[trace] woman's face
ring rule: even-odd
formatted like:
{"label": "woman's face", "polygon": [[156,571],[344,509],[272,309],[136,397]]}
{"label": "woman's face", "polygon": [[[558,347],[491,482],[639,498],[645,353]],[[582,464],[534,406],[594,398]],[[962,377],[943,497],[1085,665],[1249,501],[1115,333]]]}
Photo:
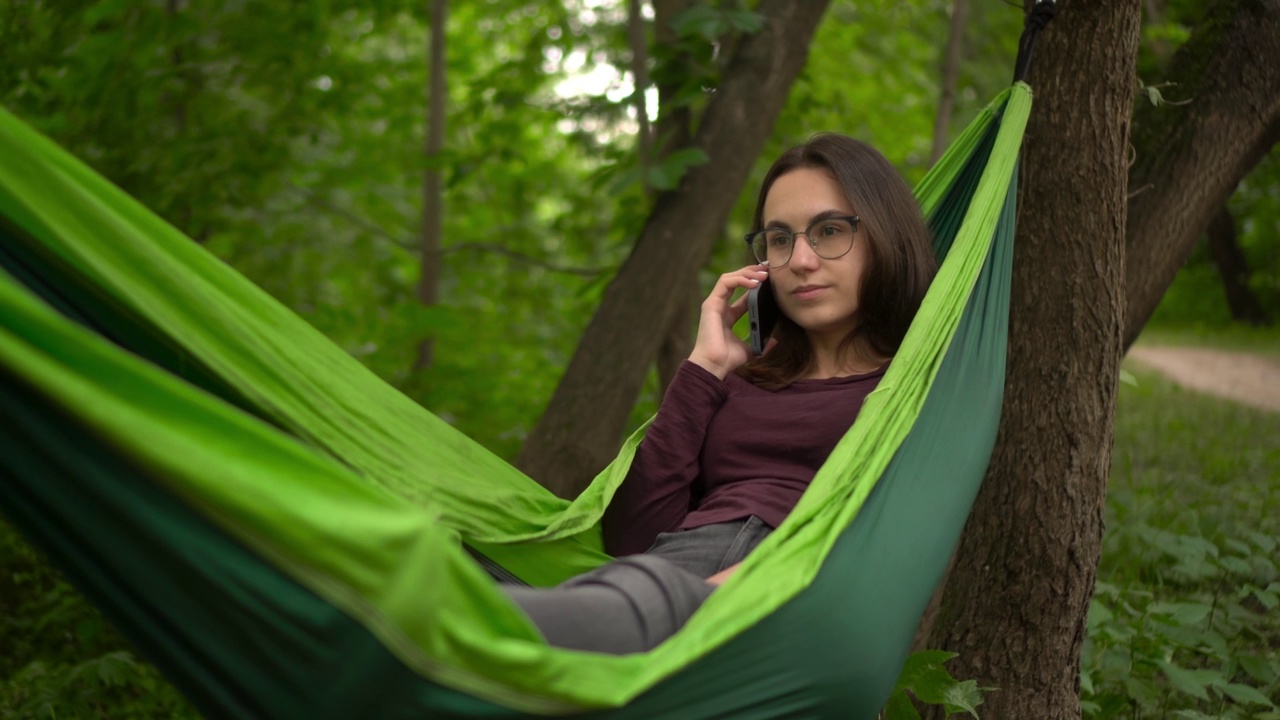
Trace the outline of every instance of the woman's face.
{"label": "woman's face", "polygon": [[[869,250],[864,231],[859,224],[850,252],[834,259],[819,258],[804,235],[796,238],[790,260],[780,268],[770,270],[770,280],[781,309],[793,321],[810,334],[838,334],[841,338],[855,328],[862,278],[868,265]],[[779,227],[801,233],[820,217],[836,215],[856,215],[839,185],[824,168],[797,168],[778,177],[768,191],[763,208],[763,228]]]}

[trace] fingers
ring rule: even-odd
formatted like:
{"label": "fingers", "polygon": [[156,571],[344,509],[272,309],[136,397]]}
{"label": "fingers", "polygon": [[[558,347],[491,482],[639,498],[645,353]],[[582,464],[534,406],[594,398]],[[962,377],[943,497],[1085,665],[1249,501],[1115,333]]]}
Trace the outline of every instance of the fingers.
{"label": "fingers", "polygon": [[[728,308],[729,301],[736,289],[741,288],[748,290],[757,286],[769,276],[767,272],[762,265],[751,265],[732,272],[721,275],[703,307],[711,305],[708,309]],[[741,312],[736,316],[741,318]]]}
{"label": "fingers", "polygon": [[726,326],[732,327],[748,310],[748,296],[744,294],[731,304],[729,306],[724,313]]}

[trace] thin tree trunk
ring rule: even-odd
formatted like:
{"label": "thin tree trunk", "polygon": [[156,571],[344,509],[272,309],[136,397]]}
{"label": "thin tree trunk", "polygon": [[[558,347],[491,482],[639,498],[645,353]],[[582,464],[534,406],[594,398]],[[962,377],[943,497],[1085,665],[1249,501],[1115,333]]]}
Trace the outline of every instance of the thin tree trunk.
{"label": "thin tree trunk", "polygon": [[1133,142],[1136,160],[1130,171],[1130,202],[1127,226],[1126,314],[1124,339],[1126,348],[1133,343],[1215,214],[1219,212],[1239,182],[1265,157],[1269,149],[1280,139],[1280,0],[1221,0],[1214,4],[1183,47],[1174,54],[1166,80],[1177,84],[1164,94],[1190,103],[1155,107],[1141,100],[1133,118]]}
{"label": "thin tree trunk", "polygon": [[635,89],[635,105],[638,127],[637,147],[642,178],[646,177],[652,158],[652,137],[646,104],[645,92],[649,85],[647,42],[643,16],[641,10],[642,0],[628,0],[628,37],[631,53],[631,66]]}
{"label": "thin tree trunk", "polygon": [[[428,113],[424,152],[427,166],[424,172],[420,275],[417,291],[418,301],[426,307],[438,303],[440,270],[443,259],[441,252],[444,208],[442,171],[439,166],[439,157],[444,147],[447,92],[446,44],[447,0],[431,0],[429,15],[430,22]],[[415,371],[427,368],[433,363],[434,340],[424,338],[419,345]]]}
{"label": "thin tree trunk", "polygon": [[[694,327],[694,312],[700,301],[696,268],[688,268],[684,279],[676,287],[675,292],[684,299],[678,297],[663,334],[657,357],[657,367],[659,383],[659,397],[663,397],[679,366],[692,351]],[[677,103],[678,87],[670,83],[660,83],[658,87],[659,95],[659,115],[656,135],[664,140],[658,157],[662,158],[689,144],[693,116],[688,105]],[[670,47],[679,42],[671,23],[673,19],[691,6],[691,0],[655,0],[655,39],[658,44]]]}
{"label": "thin tree trunk", "polygon": [[1000,689],[986,696],[981,715],[996,718],[1079,719],[1079,660],[1100,551],[1103,503],[1108,475],[1115,399],[1121,354],[1127,142],[1140,23],[1139,0],[1061,0],[1056,21],[1042,34],[1029,80],[1037,96],[1023,149],[1005,402],[996,451],[960,544],[929,645],[958,652],[954,673]]}
{"label": "thin tree trunk", "polygon": [[694,309],[698,304],[700,289],[697,280],[697,272],[686,273],[686,280],[683,287],[677,287],[675,292],[682,295],[686,300],[678,303],[673,312],[658,353],[657,362],[659,385],[659,397],[663,397],[683,361],[689,357],[694,346],[695,324]]}
{"label": "thin tree trunk", "polygon": [[576,495],[615,454],[631,408],[658,349],[658,343],[684,293],[677,292],[687,276],[670,268],[699,268],[709,259],[718,228],[722,227],[806,59],[810,41],[829,0],[763,0],[755,10],[766,18],[763,29],[742,42],[702,117],[694,143],[708,154],[711,162],[689,171],[678,190],[661,194],[632,253],[607,290],[542,418],[527,439],[517,463],[525,472],[564,497]]}
{"label": "thin tree trunk", "polygon": [[1227,207],[1223,206],[1210,223],[1207,230],[1207,238],[1213,260],[1222,280],[1224,291],[1233,319],[1256,326],[1266,326],[1271,324],[1271,319],[1249,287],[1250,272],[1246,258],[1238,244],[1234,219]]}
{"label": "thin tree trunk", "polygon": [[935,164],[948,147],[948,138],[963,53],[963,40],[968,11],[968,0],[953,0],[949,37],[942,67],[940,96],[933,134],[933,148],[929,165]]}

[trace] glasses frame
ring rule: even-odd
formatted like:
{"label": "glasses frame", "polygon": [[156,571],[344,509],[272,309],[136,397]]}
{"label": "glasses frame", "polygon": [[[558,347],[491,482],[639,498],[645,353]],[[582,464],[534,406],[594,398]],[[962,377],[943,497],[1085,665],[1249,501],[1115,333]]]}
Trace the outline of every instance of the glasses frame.
{"label": "glasses frame", "polygon": [[[835,260],[846,255],[852,250],[861,218],[855,215],[836,215],[832,216],[822,217],[811,222],[805,230],[798,232],[793,232],[780,228],[766,228],[746,234],[744,238],[749,252],[754,258],[772,269],[784,267],[789,263],[794,253],[796,238],[803,234],[816,256],[828,260]],[[850,240],[849,247],[839,254],[833,257],[825,257],[817,252],[817,242],[810,234],[814,227],[833,220],[845,220],[851,224],[854,238]],[[775,266],[763,261],[756,255],[753,244],[756,237],[768,231],[785,232],[790,236],[792,250],[786,261],[779,265]]]}

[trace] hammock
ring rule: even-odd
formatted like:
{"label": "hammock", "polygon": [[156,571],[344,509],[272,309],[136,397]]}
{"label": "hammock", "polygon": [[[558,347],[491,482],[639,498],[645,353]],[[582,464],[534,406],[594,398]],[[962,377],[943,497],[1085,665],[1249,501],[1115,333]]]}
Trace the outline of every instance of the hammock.
{"label": "hammock", "polygon": [[791,515],[673,638],[646,654],[604,656],[549,647],[470,554],[476,552],[532,585],[553,584],[605,562],[598,522],[644,434],[643,427],[625,442],[616,460],[572,503],[557,498],[384,383],[276,301],[14,117],[0,110],[0,413],[0,508],[208,717],[388,717],[507,718],[577,713],[592,718],[873,717],[892,689],[923,610],[943,574],[989,461],[1002,400],[1014,218],[1016,157],[1030,107],[1030,89],[1017,81],[982,112],[916,190],[946,260],[894,362]]}

